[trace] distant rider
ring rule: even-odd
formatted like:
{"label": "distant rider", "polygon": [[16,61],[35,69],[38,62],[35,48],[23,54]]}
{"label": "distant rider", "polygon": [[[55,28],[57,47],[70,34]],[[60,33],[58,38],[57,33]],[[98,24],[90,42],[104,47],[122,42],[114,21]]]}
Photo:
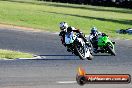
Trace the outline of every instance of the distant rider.
{"label": "distant rider", "polygon": [[83,41],[87,42],[83,34],[81,33],[83,32],[78,31],[80,30],[70,26],[67,26],[69,25],[65,22],[60,22],[60,24],[59,24],[61,32],[60,31],[59,36],[61,36],[61,40],[63,45],[66,46],[67,46],[67,51],[70,52],[70,51],[68,47],[65,42],[65,34],[67,33],[71,33],[76,32],[74,33],[79,33],[83,36],[80,36],[85,40]]}
{"label": "distant rider", "polygon": [[106,36],[106,34],[104,33],[99,32],[97,28],[96,27],[92,27],[94,28],[91,28],[91,32],[89,38],[89,39],[92,44],[94,49],[94,53],[95,53],[99,52],[97,51],[98,49],[98,43],[97,45],[98,41],[98,37],[101,36]]}

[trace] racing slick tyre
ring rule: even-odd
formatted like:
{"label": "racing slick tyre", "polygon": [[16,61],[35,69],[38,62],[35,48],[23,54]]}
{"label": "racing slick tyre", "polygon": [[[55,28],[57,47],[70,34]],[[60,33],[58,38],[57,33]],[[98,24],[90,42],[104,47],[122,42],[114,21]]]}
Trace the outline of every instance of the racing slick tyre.
{"label": "racing slick tyre", "polygon": [[110,51],[111,55],[115,56],[116,54],[114,49],[111,49],[113,48],[109,45],[108,44],[109,53]]}
{"label": "racing slick tyre", "polygon": [[94,58],[90,53],[89,57],[87,57],[88,60],[92,60]]}

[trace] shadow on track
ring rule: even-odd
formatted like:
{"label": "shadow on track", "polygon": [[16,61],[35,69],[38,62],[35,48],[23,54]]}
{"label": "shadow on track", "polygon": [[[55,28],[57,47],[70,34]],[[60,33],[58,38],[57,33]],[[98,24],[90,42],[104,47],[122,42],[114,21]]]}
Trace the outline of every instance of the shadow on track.
{"label": "shadow on track", "polygon": [[40,60],[38,61],[42,60],[46,60],[44,61],[48,60],[46,61],[51,60],[51,61],[54,60],[58,61],[65,60],[82,60],[77,58],[76,59],[74,58],[64,59],[66,58],[59,59],[55,58],[57,59],[53,59],[43,58],[41,59],[15,59],[18,60],[37,60],[35,61]]}
{"label": "shadow on track", "polygon": [[40,56],[76,56],[74,55],[37,55]]}
{"label": "shadow on track", "polygon": [[76,57],[78,56],[72,55],[38,55],[44,60],[81,60],[78,58]]}
{"label": "shadow on track", "polygon": [[61,58],[63,59],[51,59],[45,58],[47,59],[33,59],[36,60],[57,60],[55,61],[64,60],[80,60],[82,59],[77,59],[71,58],[67,59]]}
{"label": "shadow on track", "polygon": [[92,56],[111,56],[113,55],[109,55],[107,54],[108,55],[101,54],[97,54]]}
{"label": "shadow on track", "polygon": [[39,56],[35,56],[34,58],[31,58],[19,59],[16,60],[82,60],[78,58],[80,57],[78,57],[74,55],[37,55]]}

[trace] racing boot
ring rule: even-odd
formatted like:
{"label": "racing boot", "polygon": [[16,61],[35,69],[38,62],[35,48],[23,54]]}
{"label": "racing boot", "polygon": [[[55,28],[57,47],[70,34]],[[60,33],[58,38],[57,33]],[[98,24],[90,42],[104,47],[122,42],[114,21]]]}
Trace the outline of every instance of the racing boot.
{"label": "racing boot", "polygon": [[95,53],[99,53],[98,52],[97,48],[94,48],[93,52]]}
{"label": "racing boot", "polygon": [[68,47],[67,50],[68,52],[72,52],[71,51]]}
{"label": "racing boot", "polygon": [[70,52],[71,52],[70,45],[67,45],[67,51]]}

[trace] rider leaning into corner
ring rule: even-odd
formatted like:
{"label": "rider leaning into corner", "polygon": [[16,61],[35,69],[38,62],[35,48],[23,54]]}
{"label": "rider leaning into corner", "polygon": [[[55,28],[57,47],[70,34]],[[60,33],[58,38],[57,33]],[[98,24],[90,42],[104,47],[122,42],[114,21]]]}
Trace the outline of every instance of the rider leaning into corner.
{"label": "rider leaning into corner", "polygon": [[70,26],[67,26],[69,25],[65,22],[60,22],[60,24],[59,24],[61,32],[60,31],[59,36],[61,36],[61,40],[63,45],[66,47],[67,45],[67,51],[70,52],[71,51],[68,47],[68,46],[65,42],[65,34],[68,33],[75,33],[73,32],[78,33],[82,34],[81,35],[80,37],[84,40],[84,42],[88,43],[85,37],[82,32],[78,31],[80,30]]}
{"label": "rider leaning into corner", "polygon": [[97,45],[98,41],[98,37],[103,36],[108,36],[104,33],[99,32],[97,28],[96,27],[92,27],[94,28],[91,28],[91,32],[89,38],[89,39],[93,46],[94,50],[93,52],[96,53],[98,52],[98,43]]}

